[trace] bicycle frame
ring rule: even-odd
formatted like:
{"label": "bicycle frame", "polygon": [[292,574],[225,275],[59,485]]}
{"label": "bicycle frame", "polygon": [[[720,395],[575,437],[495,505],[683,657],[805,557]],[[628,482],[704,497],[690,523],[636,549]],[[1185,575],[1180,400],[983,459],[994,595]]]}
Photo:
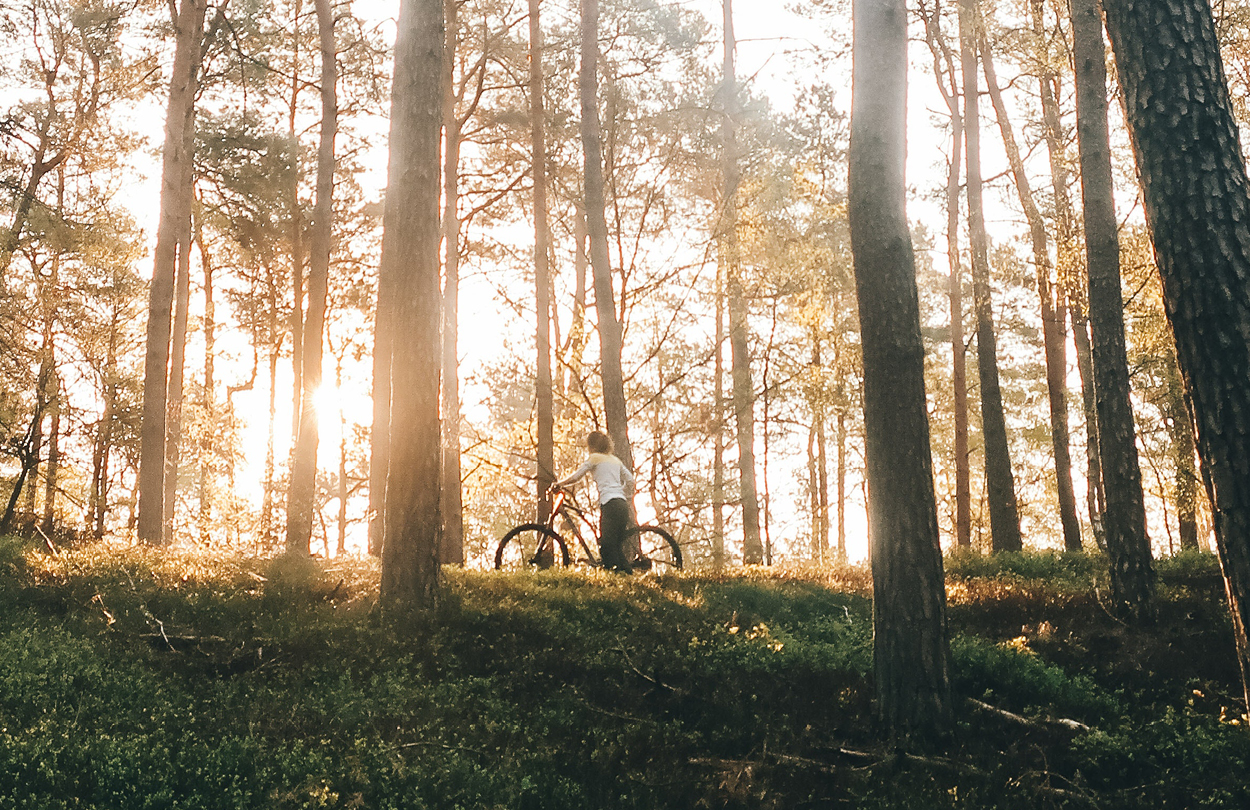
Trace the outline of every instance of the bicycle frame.
{"label": "bicycle frame", "polygon": [[[587,542],[585,535],[579,525],[584,526],[598,545],[599,536],[597,527],[584,510],[574,500],[570,491],[560,488],[552,501],[551,511],[546,522],[547,528],[560,533],[556,528],[557,519],[563,517],[570,533],[575,537],[588,563],[594,566],[601,566],[601,561],[596,553]],[[570,553],[575,553],[575,549],[570,549]]]}

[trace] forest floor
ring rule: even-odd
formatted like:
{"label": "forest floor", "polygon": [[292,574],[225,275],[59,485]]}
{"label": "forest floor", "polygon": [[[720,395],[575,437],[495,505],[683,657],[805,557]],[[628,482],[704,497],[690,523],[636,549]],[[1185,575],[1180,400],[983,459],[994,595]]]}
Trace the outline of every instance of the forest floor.
{"label": "forest floor", "polygon": [[45,556],[12,539],[0,542],[0,808],[541,808],[545,810],[612,808],[1250,808],[1250,739],[1218,565],[1207,555],[1160,560],[1160,621],[1144,631],[1127,628],[1106,612],[1099,556],[1045,554],[947,559],[953,676],[959,720],[953,738],[931,746],[888,746],[872,716],[870,583],[866,568],[755,570],[623,578],[597,573],[548,572],[526,575],[448,571],[439,608],[397,628],[377,612],[377,564],[368,560],[296,563],[202,552],[165,553],[100,546]]}

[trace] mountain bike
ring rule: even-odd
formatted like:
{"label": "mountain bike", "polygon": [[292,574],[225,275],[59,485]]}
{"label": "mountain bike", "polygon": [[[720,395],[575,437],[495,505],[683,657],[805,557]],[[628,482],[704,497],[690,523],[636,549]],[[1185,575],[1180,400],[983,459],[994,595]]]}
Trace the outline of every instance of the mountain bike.
{"label": "mountain bike", "polygon": [[[599,530],[586,510],[577,504],[569,490],[555,489],[550,515],[545,523],[527,523],[517,526],[504,535],[497,548],[495,556],[495,568],[501,570],[516,570],[562,566],[603,567],[598,553]],[[634,525],[627,530],[625,541],[626,554],[631,557],[634,570],[661,573],[682,568],[683,559],[680,547],[671,534],[661,527],[650,525]]]}

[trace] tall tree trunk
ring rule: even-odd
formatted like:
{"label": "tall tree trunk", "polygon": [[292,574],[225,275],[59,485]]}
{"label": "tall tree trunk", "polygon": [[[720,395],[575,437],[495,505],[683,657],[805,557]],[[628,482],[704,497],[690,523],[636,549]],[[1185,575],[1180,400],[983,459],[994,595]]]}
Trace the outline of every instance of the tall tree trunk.
{"label": "tall tree trunk", "polygon": [[108,340],[103,375],[103,400],[104,408],[95,439],[92,482],[88,514],[88,523],[96,540],[102,540],[104,533],[104,527],[108,509],[109,479],[109,465],[117,408],[117,352],[120,324],[120,310],[116,274],[110,293],[112,301]]}
{"label": "tall tree trunk", "polygon": [[391,372],[393,361],[394,332],[392,307],[394,291],[387,278],[379,275],[375,311],[372,380],[372,424],[370,436],[369,497],[368,510],[368,554],[381,558],[385,534],[386,510],[386,490],[390,459],[391,405]]}
{"label": "tall tree trunk", "polygon": [[1082,408],[1086,423],[1086,461],[1087,509],[1095,542],[1098,548],[1106,549],[1103,519],[1105,501],[1099,455],[1097,411],[1092,358],[1089,342],[1087,310],[1087,286],[1077,244],[1077,226],[1070,199],[1070,176],[1066,144],[1058,98],[1059,79],[1045,44],[1050,38],[1043,19],[1044,0],[1029,0],[1034,37],[1040,43],[1037,63],[1042,67],[1039,77],[1039,93],[1054,196],[1058,281],[1058,294],[1071,317],[1077,365],[1082,387]]}
{"label": "tall tree trunk", "polygon": [[966,355],[963,303],[962,264],[959,237],[960,185],[964,131],[963,116],[960,110],[958,81],[954,55],[940,27],[941,17],[938,9],[930,10],[921,7],[920,11],[925,25],[926,40],[934,61],[934,76],[951,118],[951,148],[948,168],[945,200],[947,219],[946,227],[950,324],[950,341],[952,353],[952,402],[954,435],[955,507],[955,546],[962,548],[971,547],[971,502]]}
{"label": "tall tree trunk", "polygon": [[204,399],[202,404],[206,429],[202,430],[199,449],[199,510],[197,523],[201,543],[208,545],[211,539],[210,530],[212,509],[213,475],[212,457],[215,449],[216,426],[215,382],[216,327],[213,267],[210,254],[205,249],[202,230],[197,218],[195,240],[204,274],[204,303],[203,330],[205,347],[204,368]]}
{"label": "tall tree trunk", "polygon": [[268,368],[269,381],[268,390],[267,440],[264,466],[260,538],[267,549],[276,543],[274,514],[276,489],[275,474],[275,466],[277,378],[281,340],[278,329],[277,306],[278,295],[275,287],[270,286],[270,313],[269,322],[271,343],[269,347]]}
{"label": "tall tree trunk", "polygon": [[738,110],[735,62],[736,43],[731,0],[723,0],[724,26],[724,56],[722,93],[725,106],[723,155],[722,234],[726,264],[726,277],[731,363],[732,390],[739,460],[738,465],[743,527],[743,562],[748,565],[764,563],[764,550],[760,532],[759,503],[756,489],[754,439],[754,389],[750,362],[748,313],[737,241],[737,191],[740,181],[740,174],[737,138]]}
{"label": "tall tree trunk", "polygon": [[1198,485],[1195,461],[1196,451],[1192,421],[1185,401],[1183,383],[1179,369],[1174,359],[1167,365],[1167,398],[1165,411],[1176,469],[1175,494],[1181,550],[1195,550],[1199,548],[1198,531]]}
{"label": "tall tree trunk", "polygon": [[402,611],[436,604],[439,573],[441,431],[439,411],[441,297],[439,247],[441,241],[439,207],[441,129],[443,122],[441,79],[445,45],[442,0],[401,0],[397,32],[391,111],[390,159],[384,216],[380,275],[385,292],[394,292],[394,328],[406,338],[391,345],[391,423],[399,428],[391,436],[382,562],[381,601],[388,609]]}
{"label": "tall tree trunk", "polygon": [[286,549],[288,553],[306,555],[310,553],[312,526],[316,504],[316,481],[319,429],[316,396],[322,382],[324,325],[328,294],[328,279],[332,253],[335,144],[338,123],[336,50],[333,12],[330,0],[314,0],[319,32],[321,69],[320,81],[322,115],[318,148],[316,192],[310,235],[307,313],[302,335],[301,403],[299,409],[299,427],[295,444],[287,508]]}
{"label": "tall tree trunk", "polygon": [[1231,611],[1244,685],[1250,670],[1250,480],[1245,464],[1250,457],[1250,346],[1244,337],[1250,329],[1250,251],[1245,238],[1245,223],[1250,220],[1250,191],[1210,8],[1206,0],[1136,1],[1114,0],[1106,3],[1107,26],[1115,53],[1145,204],[1163,284],[1166,309],[1177,344],[1177,354],[1195,427],[1204,480],[1211,501],[1215,533]]}
{"label": "tall tree trunk", "polygon": [[[346,539],[348,523],[347,502],[351,492],[348,480],[348,450],[346,424],[341,412],[338,421],[339,430],[338,455],[338,492],[337,539],[335,556],[340,557],[346,553]],[[341,356],[337,358],[335,379],[337,388],[342,391],[342,360]]]}
{"label": "tall tree trunk", "polygon": [[[299,194],[299,189],[302,177],[298,147],[293,156],[289,186],[286,190],[287,196],[291,302],[290,327],[292,342],[292,415],[291,436],[296,437],[300,434],[304,397],[303,375],[305,367],[304,356],[304,273],[305,261],[304,222]],[[300,25],[303,9],[302,0],[294,0],[292,7],[292,53],[290,83],[288,102],[288,136],[293,144],[300,142],[297,126],[298,99],[306,83],[301,74]],[[298,442],[297,437],[291,445],[292,480],[297,462]],[[288,534],[290,518],[288,514]]]}
{"label": "tall tree trunk", "polygon": [[[189,218],[183,225],[179,238],[175,304],[170,361],[166,436],[163,520],[163,541],[167,546],[176,542],[175,515],[180,463],[184,393],[185,359],[189,321],[191,222]],[[188,177],[183,181],[190,185],[194,181],[188,164]]]}
{"label": "tall tree trunk", "polygon": [[175,51],[167,110],[163,156],[160,216],[157,231],[147,328],[138,492],[138,515],[137,530],[140,541],[150,544],[163,543],[166,424],[169,348],[179,236],[190,215],[192,189],[185,183],[192,158],[189,147],[193,142],[194,120],[204,22],[207,0],[182,0],[175,23]]}
{"label": "tall tree trunk", "polygon": [[846,414],[844,408],[839,407],[837,416],[837,557],[839,562],[845,563],[847,559],[845,508],[846,504],[846,457],[847,443]]}
{"label": "tall tree trunk", "polygon": [[1065,550],[1078,552],[1081,548],[1080,529],[1071,472],[1067,400],[1066,313],[1062,296],[1055,285],[1046,225],[1036,204],[998,83],[988,39],[983,28],[979,33],[979,42],[985,76],[1020,203],[1029,225],[1043,329],[1043,342],[1058,500]]}
{"label": "tall tree trunk", "polygon": [[712,427],[713,439],[713,488],[712,495],[713,529],[712,543],[713,549],[713,568],[720,572],[726,565],[724,508],[725,503],[724,449],[725,413],[724,382],[724,368],[725,314],[722,265],[718,262],[716,271],[715,298],[714,394],[713,399],[714,414]]}
{"label": "tall tree trunk", "polygon": [[575,205],[574,218],[574,235],[575,239],[574,260],[575,285],[572,318],[567,339],[562,352],[563,357],[564,377],[561,387],[564,404],[563,412],[566,418],[576,412],[576,389],[583,387],[582,368],[586,340],[585,317],[586,302],[587,238],[584,212]]}
{"label": "tall tree trunk", "polygon": [[544,84],[542,52],[543,40],[538,0],[529,0],[529,80],[534,223],[535,235],[534,249],[537,365],[536,396],[537,440],[536,501],[538,505],[536,518],[540,523],[546,520],[551,509],[547,491],[555,480],[554,439],[554,404],[551,359],[550,289],[551,279],[549,260],[551,241],[548,219],[545,130]]}
{"label": "tall tree trunk", "polygon": [[854,58],[849,175],[849,221],[863,345],[866,479],[870,487],[869,526],[874,592],[874,663],[879,715],[897,736],[912,732],[944,733],[951,727],[952,714],[944,585],[932,472],[924,380],[924,362],[914,261],[905,206],[907,12],[902,0],[854,0]]}
{"label": "tall tree trunk", "polygon": [[62,397],[59,376],[54,372],[49,396],[48,409],[50,416],[47,462],[45,469],[45,484],[42,523],[44,532],[50,536],[55,528],[55,514],[60,462],[60,442],[62,407]]}
{"label": "tall tree trunk", "polygon": [[988,239],[984,221],[980,156],[980,123],[978,107],[977,30],[980,26],[977,0],[959,0],[959,26],[962,81],[964,93],[964,123],[969,232],[972,254],[973,283],[977,328],[977,349],[985,462],[985,473],[993,551],[1019,551],[1022,547],[1017,502],[1014,486],[998,370],[988,254]]}
{"label": "tall tree trunk", "polygon": [[1131,621],[1146,621],[1154,615],[1155,576],[1151,557],[1131,401],[1124,332],[1117,224],[1115,213],[1107,116],[1105,46],[1102,34],[1102,17],[1098,0],[1072,0],[1072,17],[1076,71],[1078,144],[1080,152],[1089,289],[1089,307],[1100,442],[1100,457],[1106,497],[1105,530],[1109,558],[1112,598],[1116,609]]}
{"label": "tall tree trunk", "polygon": [[623,344],[622,327],[617,315],[613,286],[606,215],[606,193],[603,173],[602,138],[598,106],[598,38],[599,0],[581,0],[581,62],[579,76],[581,119],[580,129],[584,158],[585,205],[590,247],[589,255],[593,276],[601,355],[601,372],[607,432],[614,442],[616,454],[631,471],[634,465],[628,430],[628,416],[621,362]]}

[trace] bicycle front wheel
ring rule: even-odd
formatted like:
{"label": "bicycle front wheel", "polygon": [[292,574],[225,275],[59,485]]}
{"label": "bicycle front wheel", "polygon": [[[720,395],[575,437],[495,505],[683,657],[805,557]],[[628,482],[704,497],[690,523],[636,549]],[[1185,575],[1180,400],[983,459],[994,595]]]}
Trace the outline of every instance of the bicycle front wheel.
{"label": "bicycle front wheel", "polygon": [[495,556],[495,569],[500,570],[525,570],[569,566],[569,551],[563,539],[555,532],[543,524],[532,523],[518,526],[509,531],[499,543]]}
{"label": "bicycle front wheel", "polygon": [[653,571],[659,575],[683,568],[683,559],[680,547],[669,532],[660,527],[644,525],[632,528],[626,534],[626,548],[634,547],[638,555],[633,562],[635,572]]}

